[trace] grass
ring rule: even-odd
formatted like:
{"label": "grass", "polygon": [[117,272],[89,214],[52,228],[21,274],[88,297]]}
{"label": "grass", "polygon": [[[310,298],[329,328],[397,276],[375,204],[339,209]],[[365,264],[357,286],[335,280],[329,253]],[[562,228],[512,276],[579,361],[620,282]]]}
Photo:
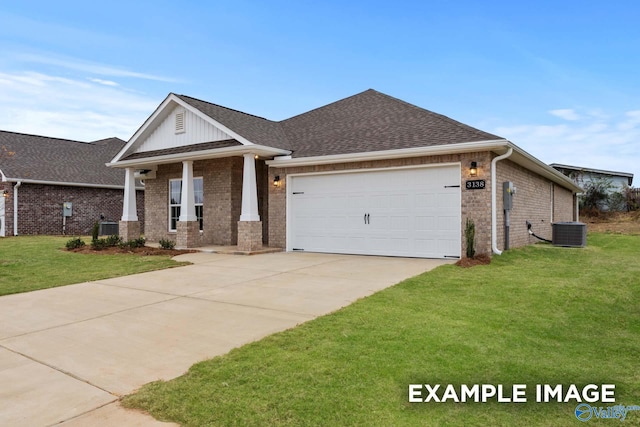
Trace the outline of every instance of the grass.
{"label": "grass", "polygon": [[[448,265],[403,282],[334,313],[237,349],[226,355],[194,365],[185,375],[168,382],[154,382],[122,400],[125,406],[147,410],[157,419],[177,422],[185,426],[487,426],[557,426],[581,424],[574,416],[576,403],[535,403],[535,384],[616,384],[616,404],[640,405],[640,263],[640,236],[593,234],[586,249],[570,249],[539,245],[508,251],[488,265],[465,269]],[[414,383],[437,384],[527,384],[527,404],[489,403],[408,403],[408,385]],[[630,412],[623,425],[640,425],[640,412]],[[612,425],[617,420],[597,420],[593,417],[589,425]]]}
{"label": "grass", "polygon": [[130,254],[94,255],[68,252],[63,249],[69,237],[39,236],[20,236],[0,239],[0,296],[10,294],[114,277],[183,265],[184,264],[171,260],[169,256],[142,256]]}

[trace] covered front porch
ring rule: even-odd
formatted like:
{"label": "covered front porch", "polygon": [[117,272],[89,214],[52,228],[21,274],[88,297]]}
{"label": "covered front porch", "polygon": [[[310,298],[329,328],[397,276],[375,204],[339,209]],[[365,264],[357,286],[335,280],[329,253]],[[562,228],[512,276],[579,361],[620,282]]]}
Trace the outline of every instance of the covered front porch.
{"label": "covered front porch", "polygon": [[[207,156],[196,156],[176,162],[173,158],[151,164],[148,160],[143,164],[131,165],[125,168],[126,172],[123,211],[119,229],[122,239],[129,240],[139,237],[142,232],[149,243],[158,243],[162,240],[173,240],[178,248],[223,247],[234,248],[233,252],[252,253],[268,250],[268,177],[264,154],[272,154],[243,149],[241,153],[211,153]],[[143,180],[145,187],[145,229],[141,230],[136,213],[135,184],[137,179]]]}

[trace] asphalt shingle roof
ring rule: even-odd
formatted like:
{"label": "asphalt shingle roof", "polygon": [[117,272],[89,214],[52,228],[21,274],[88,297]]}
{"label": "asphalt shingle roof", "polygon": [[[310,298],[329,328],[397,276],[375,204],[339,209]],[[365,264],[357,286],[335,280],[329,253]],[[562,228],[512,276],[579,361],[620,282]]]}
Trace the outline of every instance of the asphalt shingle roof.
{"label": "asphalt shingle roof", "polygon": [[379,151],[501,139],[503,138],[474,128],[449,118],[371,89],[288,119],[278,122],[240,112],[183,95],[175,95],[215,120],[254,143],[290,150],[293,158]]}
{"label": "asphalt shingle roof", "polygon": [[479,130],[454,120],[370,89],[361,93],[280,122],[289,140],[294,148],[292,157],[302,157],[379,151],[501,139],[500,137]]}
{"label": "asphalt shingle roof", "polygon": [[104,165],[111,160],[125,144],[123,140],[116,138],[109,138],[87,143],[78,141],[4,131],[0,131],[0,148],[4,147],[7,152],[15,152],[12,156],[0,156],[0,169],[7,178],[53,182],[75,183],[105,186],[124,186],[124,171],[120,169],[109,168]]}
{"label": "asphalt shingle roof", "polygon": [[176,95],[177,97],[248,140],[255,143],[275,148],[283,148],[288,149],[287,139],[280,125],[276,122],[260,117],[252,115],[200,100],[184,95]]}

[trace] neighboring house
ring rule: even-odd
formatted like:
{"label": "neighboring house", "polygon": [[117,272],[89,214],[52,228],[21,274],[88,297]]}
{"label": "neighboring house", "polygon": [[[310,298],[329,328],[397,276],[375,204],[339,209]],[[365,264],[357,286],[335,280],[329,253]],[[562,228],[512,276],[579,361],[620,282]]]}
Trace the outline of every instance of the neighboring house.
{"label": "neighboring house", "polygon": [[610,193],[619,192],[626,187],[632,187],[634,174],[630,173],[612,171],[573,166],[554,163],[549,165],[570,178],[578,185],[583,187],[595,180],[604,179],[609,180],[613,186],[609,189]]}
{"label": "neighboring house", "polygon": [[505,139],[370,89],[361,93],[280,122],[273,121],[171,92],[108,166],[126,169],[125,207],[120,225],[121,234],[129,240],[141,233],[132,195],[134,177],[145,178],[145,236],[150,243],[163,239],[174,239],[180,248],[210,245],[237,245],[240,251],[253,251],[265,245],[296,251],[437,258],[459,258],[464,252],[463,223],[471,218],[476,224],[476,249],[478,253],[500,252],[504,235],[503,182],[512,181],[517,190],[512,202],[510,236],[511,248],[535,242],[527,231],[526,220],[531,221],[536,234],[551,237],[551,222],[576,219],[576,193],[582,191],[574,182]]}
{"label": "neighboring house", "polygon": [[[106,163],[126,144],[116,137],[87,143],[76,141],[4,131],[0,131],[0,147],[4,147],[0,159],[0,236],[24,234],[75,235],[90,235],[93,224],[103,218],[107,221],[119,221],[123,207],[122,200],[125,177],[123,171],[106,167]],[[139,186],[135,191],[138,202],[142,205],[144,198],[143,187]],[[63,215],[63,203],[67,203],[68,218]],[[143,221],[143,211],[139,218]]]}

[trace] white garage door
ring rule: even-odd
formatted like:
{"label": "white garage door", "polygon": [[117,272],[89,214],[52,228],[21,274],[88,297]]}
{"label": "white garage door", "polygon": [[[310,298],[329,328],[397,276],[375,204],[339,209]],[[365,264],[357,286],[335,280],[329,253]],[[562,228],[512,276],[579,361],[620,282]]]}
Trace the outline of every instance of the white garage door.
{"label": "white garage door", "polygon": [[414,257],[435,258],[459,258],[461,251],[461,228],[460,165],[312,175],[292,176],[289,184],[288,249],[315,252]]}

